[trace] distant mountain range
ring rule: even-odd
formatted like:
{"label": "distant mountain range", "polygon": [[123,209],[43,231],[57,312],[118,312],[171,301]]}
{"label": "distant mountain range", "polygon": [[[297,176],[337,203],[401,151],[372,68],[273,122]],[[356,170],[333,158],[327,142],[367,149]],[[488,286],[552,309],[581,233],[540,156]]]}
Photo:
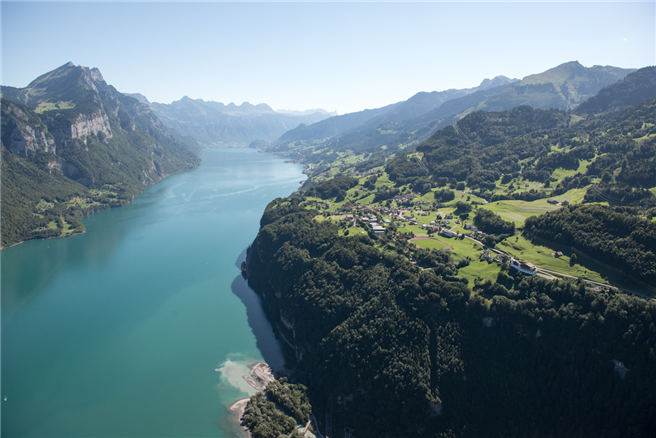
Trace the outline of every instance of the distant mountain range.
{"label": "distant mountain range", "polygon": [[190,138],[185,138],[163,125],[149,108],[138,100],[120,93],[105,82],[99,70],[78,66],[69,63],[37,78],[24,88],[2,87],[2,247],[30,239],[60,236],[83,231],[81,216],[93,211],[127,203],[147,186],[157,182],[167,175],[198,165],[200,146]]}
{"label": "distant mountain range", "polygon": [[573,60],[541,73],[528,76],[521,81],[500,76],[491,80],[486,79],[476,88],[427,93],[418,93],[406,101],[393,104],[381,108],[328,118],[309,126],[302,125],[286,133],[267,147],[268,151],[286,154],[302,161],[323,164],[332,162],[340,156],[334,152],[348,152],[365,157],[392,155],[400,149],[415,146],[426,139],[437,130],[461,119],[468,114],[478,110],[493,111],[507,110],[522,105],[528,105],[537,109],[553,109],[570,110],[593,96],[604,87],[617,82],[635,70],[604,66],[585,67]]}
{"label": "distant mountain range", "polygon": [[186,96],[181,99],[170,104],[165,104],[150,102],[142,95],[131,95],[144,103],[149,104],[151,109],[164,124],[182,134],[193,138],[204,147],[245,147],[255,140],[262,140],[268,142],[275,140],[287,131],[296,127],[301,124],[312,124],[335,114],[321,109],[304,111],[293,111],[289,110],[275,111],[266,104],[262,103],[255,105],[245,102],[239,105],[193,99]]}
{"label": "distant mountain range", "polygon": [[414,119],[437,109],[447,102],[492,89],[498,92],[498,88],[507,86],[518,80],[508,78],[504,76],[498,76],[491,80],[486,78],[478,87],[467,89],[454,89],[438,92],[419,92],[407,100],[376,109],[363,111],[330,118],[310,126],[301,126],[285,134],[276,142],[272,150],[281,152],[300,141],[312,144],[324,141],[333,149],[342,150],[352,148],[379,146],[394,140],[398,135],[408,131],[403,125],[405,121]]}

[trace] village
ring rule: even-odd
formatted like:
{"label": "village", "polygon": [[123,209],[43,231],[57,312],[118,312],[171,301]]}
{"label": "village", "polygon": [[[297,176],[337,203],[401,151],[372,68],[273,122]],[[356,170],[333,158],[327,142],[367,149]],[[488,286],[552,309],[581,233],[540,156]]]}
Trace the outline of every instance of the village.
{"label": "village", "polygon": [[[365,234],[376,240],[378,247],[382,250],[393,241],[404,241],[423,249],[448,251],[459,268],[457,275],[471,283],[487,281],[495,282],[503,271],[524,275],[537,275],[547,278],[581,278],[600,288],[608,288],[609,284],[601,269],[589,270],[595,264],[579,254],[587,266],[579,265],[574,254],[566,248],[550,248],[528,240],[522,234],[524,220],[531,215],[548,212],[567,204],[567,200],[549,198],[533,202],[509,201],[490,203],[478,197],[468,189],[452,191],[455,196],[449,201],[443,203],[436,200],[435,193],[439,193],[440,188],[434,188],[426,193],[416,193],[408,187],[402,187],[395,196],[375,202],[377,189],[395,187],[384,171],[378,171],[375,188],[365,188],[367,178],[375,172],[369,171],[364,175],[352,175],[360,179],[359,184],[347,191],[347,196],[341,201],[308,197],[305,203],[307,208],[317,209],[316,220],[331,220],[339,223],[339,234],[344,236]],[[513,220],[517,229],[514,235],[498,240],[499,236],[489,235],[478,227],[474,219],[478,208],[490,209],[507,220]],[[468,208],[460,210],[466,204]]]}

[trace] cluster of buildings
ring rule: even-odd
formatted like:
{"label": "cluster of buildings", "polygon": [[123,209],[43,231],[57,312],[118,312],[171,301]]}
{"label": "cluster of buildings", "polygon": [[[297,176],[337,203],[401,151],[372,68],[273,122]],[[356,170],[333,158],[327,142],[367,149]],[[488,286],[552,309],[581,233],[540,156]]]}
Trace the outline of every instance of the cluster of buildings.
{"label": "cluster of buildings", "polygon": [[365,177],[372,174],[378,173],[378,170],[374,168],[361,172],[355,172],[350,175],[352,177],[360,178]]}

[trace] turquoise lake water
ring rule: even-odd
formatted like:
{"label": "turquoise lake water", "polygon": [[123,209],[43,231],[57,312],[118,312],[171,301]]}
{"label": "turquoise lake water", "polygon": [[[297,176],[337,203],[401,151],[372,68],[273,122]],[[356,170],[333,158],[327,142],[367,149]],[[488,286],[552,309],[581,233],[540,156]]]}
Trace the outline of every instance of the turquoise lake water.
{"label": "turquoise lake water", "polygon": [[238,268],[257,233],[263,209],[274,198],[290,195],[304,178],[301,167],[250,149],[205,149],[201,167],[174,175],[151,187],[127,206],[93,214],[84,220],[88,232],[70,238],[28,242],[1,252],[2,296],[1,416],[3,437],[232,437],[240,435],[227,408],[236,400],[253,392],[243,379],[249,364],[264,360],[276,368],[284,362],[280,348],[263,313],[258,297],[248,288]]}

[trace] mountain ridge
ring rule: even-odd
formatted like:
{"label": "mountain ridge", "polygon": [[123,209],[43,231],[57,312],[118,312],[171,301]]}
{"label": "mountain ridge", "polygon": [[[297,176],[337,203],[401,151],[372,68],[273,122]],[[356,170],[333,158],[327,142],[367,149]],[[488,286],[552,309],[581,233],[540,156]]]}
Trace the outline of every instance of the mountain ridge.
{"label": "mountain ridge", "polygon": [[[636,70],[605,66],[584,67],[577,61],[570,61],[536,74],[528,75],[520,81],[501,76],[483,80],[479,86],[470,89],[428,93],[422,92],[416,94],[406,101],[395,103],[381,111],[374,117],[369,117],[356,126],[333,133],[317,128],[327,126],[338,119],[328,118],[315,126],[301,127],[286,133],[265,150],[275,153],[287,154],[300,161],[313,164],[313,174],[320,174],[334,161],[346,154],[357,156],[364,160],[378,156],[387,157],[402,149],[418,145],[437,130],[455,122],[476,111],[500,111],[523,105],[528,105],[539,109],[556,108],[564,110],[571,109],[592,96],[605,86],[616,82]],[[422,105],[422,100],[432,98],[431,105]],[[341,155],[333,154],[332,151],[339,151]]]}

